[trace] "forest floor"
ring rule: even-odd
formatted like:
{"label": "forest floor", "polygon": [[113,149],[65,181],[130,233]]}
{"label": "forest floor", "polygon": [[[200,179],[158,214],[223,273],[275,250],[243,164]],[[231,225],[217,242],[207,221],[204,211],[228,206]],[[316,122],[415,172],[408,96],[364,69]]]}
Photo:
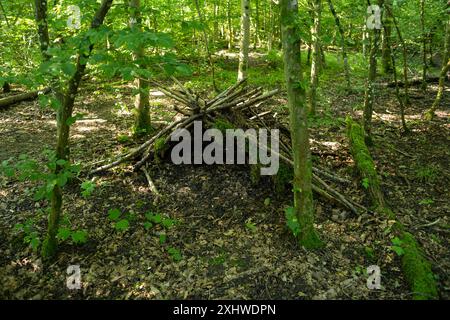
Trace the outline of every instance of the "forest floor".
{"label": "forest floor", "polygon": [[[79,181],[67,185],[64,195],[64,209],[73,228],[88,230],[88,240],[83,246],[62,242],[57,259],[50,265],[43,267],[38,255],[23,241],[23,234],[14,231],[14,225],[33,217],[47,205],[46,201],[34,202],[31,183],[0,178],[0,298],[13,299],[338,299],[410,299],[412,295],[402,273],[399,258],[392,249],[390,227],[393,222],[380,215],[368,214],[357,216],[316,196],[316,227],[325,245],[322,249],[311,251],[300,248],[286,226],[284,209],[291,204],[291,191],[276,193],[269,177],[264,177],[257,185],[251,183],[249,166],[243,165],[173,165],[168,160],[149,165],[150,174],[163,197],[154,205],[155,195],[149,190],[146,178],[141,172],[133,173],[127,164],[99,176],[94,192],[87,199],[80,196]],[[400,221],[416,236],[437,275],[441,298],[450,299],[449,204],[450,96],[447,91],[435,120],[429,123],[421,121],[420,115],[431,105],[436,94],[437,84],[431,84],[425,96],[418,88],[411,88],[411,103],[406,112],[411,133],[402,135],[394,89],[378,86],[374,111],[374,146],[372,151],[387,200]],[[92,78],[81,89],[76,108],[85,117],[73,126],[71,137],[72,158],[83,165],[114,156],[138,144],[128,137],[133,120],[126,106],[132,106],[131,89],[125,85],[110,91]],[[324,76],[318,117],[311,122],[312,152],[316,163],[352,181],[351,185],[332,185],[353,200],[368,207],[369,201],[354,168],[347,141],[344,118],[350,114],[360,117],[363,94],[360,88],[349,94],[338,88],[343,74]],[[36,102],[25,102],[0,112],[0,161],[26,154],[43,161],[42,150],[53,148],[56,129],[54,112],[42,109]],[[152,91],[153,120],[169,120],[172,113],[166,111],[174,102]],[[146,231],[144,214],[150,211],[177,221],[172,228],[165,230],[159,225]],[[82,289],[74,292],[66,288],[67,269],[68,265],[81,265]],[[124,232],[115,230],[107,212],[115,207],[130,219],[130,228]],[[276,108],[279,121],[287,121],[286,96],[281,92],[261,108]],[[371,265],[380,265],[382,290],[368,290],[366,268]],[[35,227],[40,233],[45,231],[45,218],[36,219]],[[261,77],[272,70],[272,66],[261,63]],[[225,65],[235,69],[235,62],[226,61]],[[167,234],[164,243],[160,242],[162,233]]]}

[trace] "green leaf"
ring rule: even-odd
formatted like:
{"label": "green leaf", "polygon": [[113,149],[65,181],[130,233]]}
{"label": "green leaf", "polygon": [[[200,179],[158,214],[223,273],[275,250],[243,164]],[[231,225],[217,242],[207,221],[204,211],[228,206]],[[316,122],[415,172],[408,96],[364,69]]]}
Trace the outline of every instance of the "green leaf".
{"label": "green leaf", "polygon": [[182,260],[181,252],[178,249],[171,247],[168,250],[168,252],[174,261],[178,261]]}
{"label": "green leaf", "polygon": [[165,243],[167,238],[166,234],[163,234],[163,233],[159,235],[159,242],[161,245]]}
{"label": "green leaf", "polygon": [[369,180],[368,178],[364,178],[361,183],[364,188],[367,189],[368,189],[369,185]]}
{"label": "green leaf", "polygon": [[175,223],[175,221],[171,219],[167,218],[166,218],[162,220],[162,225],[166,228],[168,229],[172,227]]}
{"label": "green leaf", "polygon": [[403,255],[404,253],[404,249],[402,247],[396,246],[392,246],[391,249],[399,256]]}
{"label": "green leaf", "polygon": [[116,209],[110,209],[108,212],[108,216],[110,220],[114,221],[118,219],[120,217],[121,213],[118,209],[114,208]]}
{"label": "green leaf", "polygon": [[147,221],[144,223],[144,228],[147,230],[151,229],[153,226],[153,224],[151,222]]}
{"label": "green leaf", "polygon": [[77,230],[79,231],[72,232],[71,236],[72,240],[75,244],[79,244],[86,243],[87,239],[87,231],[83,230]]}
{"label": "green leaf", "polygon": [[270,198],[266,198],[264,201],[264,205],[267,206],[269,206],[271,201],[271,199]]}
{"label": "green leaf", "polygon": [[69,238],[71,234],[71,230],[68,228],[59,228],[58,231],[57,238],[63,241],[64,241]]}
{"label": "green leaf", "polygon": [[89,181],[84,181],[81,185],[82,192],[82,196],[86,198],[87,197],[92,193],[95,187],[95,184],[91,181],[87,180]]}
{"label": "green leaf", "polygon": [[116,230],[123,231],[127,230],[129,227],[129,221],[125,219],[121,219],[123,220],[118,221],[115,225]]}

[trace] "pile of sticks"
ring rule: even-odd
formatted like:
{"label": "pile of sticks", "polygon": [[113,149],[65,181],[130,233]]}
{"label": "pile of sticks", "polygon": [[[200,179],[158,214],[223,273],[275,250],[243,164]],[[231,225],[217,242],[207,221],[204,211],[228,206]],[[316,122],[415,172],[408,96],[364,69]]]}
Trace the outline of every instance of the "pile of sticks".
{"label": "pile of sticks", "polygon": [[[178,102],[183,107],[177,106],[173,108],[182,116],[166,126],[146,142],[126,153],[121,155],[111,162],[91,170],[88,174],[93,175],[113,168],[127,161],[134,161],[133,170],[136,171],[140,169],[146,174],[147,180],[149,178],[144,165],[152,158],[155,142],[164,137],[164,145],[170,144],[171,133],[178,129],[189,129],[195,120],[201,120],[207,124],[214,123],[214,119],[219,116],[223,117],[227,114],[240,112],[245,115],[246,126],[252,128],[264,126],[269,130],[262,118],[272,112],[266,111],[258,114],[252,108],[258,107],[265,101],[276,94],[279,90],[274,90],[264,93],[262,88],[249,89],[246,85],[246,79],[240,81],[209,100],[202,98],[183,86],[176,78],[172,78],[176,85],[176,89],[168,88],[159,83],[152,82],[162,93]],[[316,165],[313,169],[313,190],[322,197],[335,202],[350,210],[355,214],[368,211],[364,207],[350,200],[326,183],[324,179],[343,184],[350,184],[350,181],[335,175]],[[292,166],[292,153],[290,147],[290,135],[286,133],[285,143],[281,143],[281,147],[279,155],[280,160]],[[271,152],[270,147],[264,146]],[[242,122],[238,125],[242,127]],[[150,179],[149,184],[153,184]]]}
{"label": "pile of sticks", "polygon": [[170,89],[158,83],[153,83],[162,92],[167,96],[179,102],[184,108],[177,106],[173,108],[183,116],[179,119],[169,124],[147,141],[138,147],[119,157],[111,163],[98,167],[90,171],[91,175],[113,168],[122,163],[129,160],[140,158],[133,166],[133,170],[138,170],[148,161],[151,156],[155,142],[162,137],[166,137],[165,143],[169,143],[171,133],[178,129],[189,128],[195,120],[199,120],[212,121],[217,114],[226,110],[241,110],[262,102],[276,94],[279,90],[273,90],[266,93],[260,88],[249,90],[245,87],[246,79],[243,80],[223,91],[211,100],[206,100],[195,94],[191,90],[184,88],[182,84],[175,78],[173,79],[177,85],[178,89]]}

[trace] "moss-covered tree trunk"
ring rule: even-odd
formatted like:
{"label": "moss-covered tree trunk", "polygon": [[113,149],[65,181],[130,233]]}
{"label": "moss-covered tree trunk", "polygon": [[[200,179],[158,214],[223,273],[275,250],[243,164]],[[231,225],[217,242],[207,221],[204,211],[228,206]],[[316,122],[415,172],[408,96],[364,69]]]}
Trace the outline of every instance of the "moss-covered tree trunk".
{"label": "moss-covered tree trunk", "polygon": [[403,250],[402,261],[402,265],[403,271],[412,291],[414,299],[437,299],[438,295],[436,283],[431,267],[431,265],[425,257],[419,245],[412,234],[406,231],[404,226],[397,220],[395,215],[386,204],[381,187],[381,181],[377,173],[374,162],[365,143],[365,138],[364,129],[350,118],[348,118],[347,122],[350,147],[356,166],[362,178],[365,179],[368,186],[368,191],[374,208],[378,212],[384,215],[387,219],[396,221],[393,227],[394,235],[400,239],[401,246]]}
{"label": "moss-covered tree trunk", "polygon": [[[136,84],[136,88],[138,92],[135,98],[135,123],[134,132],[138,135],[148,133],[151,129],[151,122],[149,108],[149,86],[148,81],[140,78],[135,79]],[[142,32],[142,20],[141,15],[140,0],[129,0],[130,14],[130,27],[133,32],[140,33]],[[133,59],[141,69],[146,69],[145,62],[141,61],[145,58],[144,48],[140,46],[133,54]]]}
{"label": "moss-covered tree trunk", "polygon": [[444,47],[443,60],[443,65],[440,73],[439,82],[439,86],[437,95],[434,101],[432,106],[425,114],[425,120],[431,120],[434,118],[436,110],[439,106],[443,96],[445,87],[445,79],[447,76],[450,69],[450,16],[447,21],[446,30],[446,38]]}
{"label": "moss-covered tree trunk", "polygon": [[313,0],[313,12],[314,20],[313,25],[311,29],[312,43],[312,58],[310,79],[309,102],[309,113],[314,114],[316,110],[317,90],[319,77],[320,51],[320,37],[321,17],[322,5],[321,0]]}
{"label": "moss-covered tree trunk", "polygon": [[[75,100],[80,82],[86,68],[87,61],[93,49],[92,43],[88,48],[79,48],[76,61],[76,69],[75,74],[68,80],[66,91],[62,93],[60,99],[61,105],[57,112],[57,135],[56,160],[62,160],[69,161],[69,139],[70,129],[69,118],[71,118]],[[41,253],[44,259],[49,259],[55,255],[57,248],[57,241],[56,237],[62,213],[62,191],[60,185],[55,185],[51,193],[51,210],[49,216],[47,234],[43,244]],[[91,24],[91,29],[96,29],[102,24],[105,17],[111,6],[113,0],[103,0],[100,7],[95,14]],[[56,175],[60,174],[63,169],[62,165],[57,164],[55,171]],[[39,11],[39,6],[35,8]]]}
{"label": "moss-covered tree trunk", "polygon": [[343,55],[344,70],[346,82],[346,88],[349,89],[351,88],[350,72],[348,60],[347,51],[345,41],[345,36],[344,31],[340,22],[340,20],[337,14],[333,4],[331,0],[327,0],[329,8],[334,18],[336,26],[338,30],[340,35],[341,45],[342,57]]}
{"label": "moss-covered tree trunk", "polygon": [[312,162],[310,150],[308,126],[308,121],[307,117],[308,113],[305,101],[305,89],[302,78],[299,31],[297,27],[298,11],[298,4],[297,0],[281,0],[280,3],[281,15],[280,13],[283,51],[284,55],[284,72],[285,76],[290,114],[290,125],[294,165],[294,177],[293,181],[294,203],[294,209],[300,225],[299,242],[302,245],[309,248],[313,248],[320,245],[320,241],[314,227],[314,208],[312,190]]}
{"label": "moss-covered tree trunk", "polygon": [[237,82],[240,81],[247,77],[248,64],[249,60],[248,55],[249,57],[250,33],[250,0],[241,0],[241,23],[240,44],[239,61]]}

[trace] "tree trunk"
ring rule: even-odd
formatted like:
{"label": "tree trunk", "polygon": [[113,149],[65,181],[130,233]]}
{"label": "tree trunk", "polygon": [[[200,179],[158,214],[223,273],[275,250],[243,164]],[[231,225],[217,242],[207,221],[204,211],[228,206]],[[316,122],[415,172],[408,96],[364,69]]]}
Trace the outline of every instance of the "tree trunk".
{"label": "tree trunk", "polygon": [[294,202],[294,208],[300,227],[298,238],[300,244],[308,248],[320,247],[321,243],[314,228],[314,208],[312,190],[312,162],[309,141],[307,110],[305,103],[305,89],[302,78],[301,65],[301,57],[299,31],[295,22],[298,18],[298,4],[297,0],[280,0],[280,13],[282,40],[284,56],[284,70],[286,82],[290,115],[290,126],[292,141],[292,145],[294,164],[294,178],[293,182]]}
{"label": "tree trunk", "polygon": [[228,0],[227,5],[227,15],[228,33],[228,49],[230,50],[233,48],[234,42],[233,30],[231,16],[231,10],[232,12],[231,4],[231,0]]}
{"label": "tree trunk", "polygon": [[[31,92],[23,93],[15,95],[10,96],[0,99],[0,109],[4,109],[16,103],[27,100],[33,100],[37,98],[39,93],[39,91],[33,91]],[[44,94],[50,92],[49,88],[47,88],[42,91]]]}
{"label": "tree trunk", "polygon": [[259,4],[259,0],[255,0],[255,26],[254,45],[255,51],[259,44],[260,34],[260,15]]}
{"label": "tree trunk", "polygon": [[312,29],[311,27],[312,47],[312,58],[310,79],[309,102],[309,113],[314,114],[316,110],[316,98],[317,88],[318,84],[319,72],[318,68],[320,63],[320,54],[319,50],[320,46],[320,37],[321,17],[322,5],[321,0],[313,0],[313,8],[314,21]]}
{"label": "tree trunk", "polygon": [[[135,98],[135,120],[134,133],[138,135],[148,133],[151,129],[151,122],[149,108],[149,86],[148,81],[138,78],[135,81],[138,92]],[[140,0],[129,0],[130,14],[130,27],[133,32],[140,33],[142,32],[142,20],[140,12]],[[142,47],[136,50],[133,54],[133,59],[141,69],[145,69],[146,67],[142,60],[145,57],[144,48]]]}
{"label": "tree trunk", "polygon": [[340,34],[341,42],[341,47],[344,65],[344,69],[347,89],[351,88],[350,74],[348,60],[345,42],[345,38],[344,31],[340,22],[340,20],[335,10],[335,9],[331,0],[327,0],[331,13],[332,13],[335,20],[335,23],[337,27]]}
{"label": "tree trunk", "polygon": [[[69,161],[69,140],[70,126],[67,119],[71,118],[75,99],[81,79],[84,73],[88,59],[93,49],[92,43],[87,51],[80,47],[77,57],[75,74],[69,79],[66,90],[62,98],[61,105],[57,112],[57,136],[56,159]],[[55,254],[57,249],[57,241],[56,237],[62,212],[62,193],[61,186],[55,185],[51,194],[51,211],[49,216],[47,234],[46,238],[43,243],[41,254],[44,259],[52,258]],[[91,25],[91,29],[96,29],[101,25],[111,5],[113,0],[102,0],[101,5],[94,16]],[[63,166],[57,165],[55,171],[56,176],[63,171]]]}
{"label": "tree trunk", "polygon": [[439,106],[443,96],[445,87],[445,79],[447,75],[450,70],[450,52],[449,54],[450,48],[450,19],[448,19],[446,29],[446,38],[444,47],[443,60],[443,64],[440,75],[439,80],[439,86],[437,95],[434,102],[432,106],[425,114],[425,120],[431,120],[434,118],[436,110]]}
{"label": "tree trunk", "polygon": [[219,91],[218,90],[215,80],[215,70],[214,63],[212,57],[212,55],[210,49],[206,23],[200,8],[199,1],[200,0],[195,0],[195,3],[197,11],[198,16],[200,23],[204,25],[203,31],[203,35],[205,46],[207,57],[209,63],[213,85],[215,91]]}
{"label": "tree trunk", "polygon": [[371,126],[373,110],[374,98],[374,82],[376,77],[377,59],[378,45],[379,47],[380,30],[375,28],[370,36],[370,47],[369,62],[368,77],[366,83],[364,105],[364,109],[363,120],[364,130],[367,136],[366,138],[369,145],[371,141]]}
{"label": "tree trunk", "polygon": [[374,162],[364,141],[364,129],[349,117],[347,121],[350,149],[361,177],[367,181],[368,186],[368,190],[373,206],[377,212],[384,215],[386,219],[394,221],[392,228],[392,233],[398,237],[402,243],[402,248],[405,252],[402,256],[402,268],[406,278],[410,286],[414,299],[438,299],[438,294],[436,281],[433,273],[431,264],[426,258],[422,250],[412,234],[408,232],[402,223],[398,221],[396,215],[386,204],[382,190],[381,181],[377,173]]}
{"label": "tree trunk", "polygon": [[425,93],[427,89],[427,80],[426,82],[427,74],[427,35],[425,31],[425,0],[420,0],[420,17],[421,23],[422,45],[422,59],[423,63],[422,68],[422,82],[421,87],[423,92]]}
{"label": "tree trunk", "polygon": [[[383,33],[382,46],[382,69],[385,74],[392,74],[393,70],[391,55],[390,39],[392,35],[392,22],[391,11],[387,10],[385,14]],[[392,7],[392,0],[386,0],[385,6]]]}
{"label": "tree trunk", "polygon": [[249,59],[248,57],[249,53],[250,35],[250,0],[241,0],[241,24],[240,45],[239,62],[237,82],[242,80],[247,77],[248,63]]}
{"label": "tree trunk", "polygon": [[40,46],[40,50],[42,54],[44,62],[51,58],[47,52],[49,45],[50,40],[49,39],[48,27],[47,18],[47,0],[35,0],[35,18],[38,29],[38,35]]}
{"label": "tree trunk", "polygon": [[393,22],[400,42],[402,46],[403,69],[404,91],[404,102],[405,106],[406,106],[410,105],[409,94],[408,73],[407,51],[406,44],[402,36],[402,34],[399,27],[397,22],[395,16],[392,11],[392,8],[388,6],[385,10],[389,13],[392,18],[392,22]]}

